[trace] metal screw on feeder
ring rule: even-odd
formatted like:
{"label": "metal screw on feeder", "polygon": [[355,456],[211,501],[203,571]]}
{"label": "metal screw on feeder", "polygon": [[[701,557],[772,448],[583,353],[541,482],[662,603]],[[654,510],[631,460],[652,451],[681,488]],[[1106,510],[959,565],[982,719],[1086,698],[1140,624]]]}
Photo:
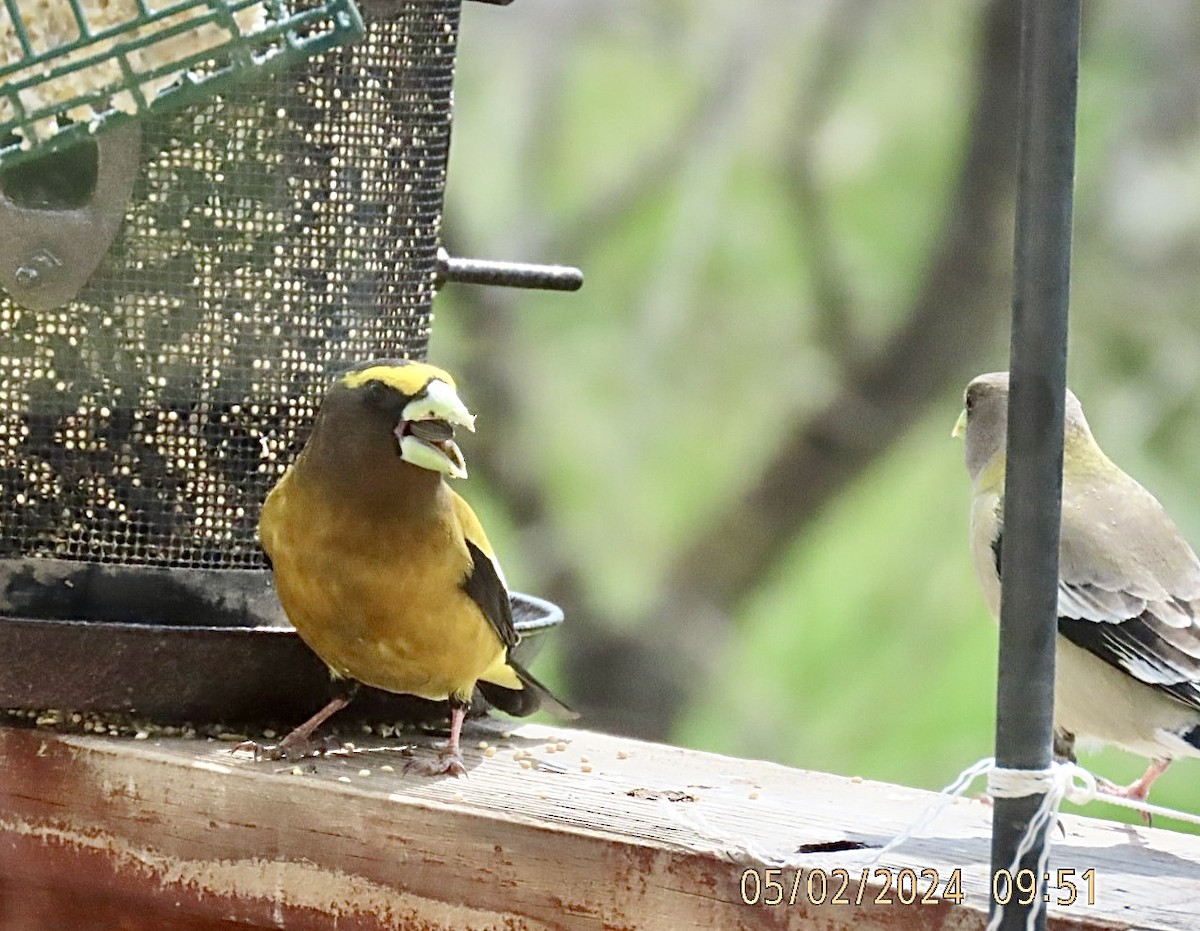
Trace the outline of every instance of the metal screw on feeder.
{"label": "metal screw on feeder", "polygon": [[[1066,356],[1080,10],[1080,0],[1023,0],[1021,20],[1021,85],[1018,161],[1019,178],[1015,246],[1010,392],[1001,562],[1003,566],[997,702],[996,766],[1003,769],[1045,771],[1051,765]],[[1010,871],[1043,796],[996,797],[993,821],[992,876],[1003,884],[1002,871]],[[996,927],[1005,930],[1045,927],[1045,903],[1040,895],[1024,906],[1017,895],[1009,896]],[[1041,879],[1039,859],[1045,845],[1045,835],[1032,838],[1017,867]]]}
{"label": "metal screw on feeder", "polygon": [[570,292],[578,290],[583,285],[583,272],[577,268],[566,266],[508,262],[451,257],[443,247],[438,249],[435,282],[439,286],[445,282],[452,282]]}

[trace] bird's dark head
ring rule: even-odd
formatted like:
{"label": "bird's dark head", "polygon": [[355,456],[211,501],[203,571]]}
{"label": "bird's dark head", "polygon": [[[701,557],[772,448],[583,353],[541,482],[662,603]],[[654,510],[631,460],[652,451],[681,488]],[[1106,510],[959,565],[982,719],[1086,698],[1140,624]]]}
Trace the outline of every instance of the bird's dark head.
{"label": "bird's dark head", "polygon": [[475,418],[458,397],[454,380],[444,370],[422,362],[386,359],[361,363],[342,375],[331,387],[322,405],[320,420],[334,422],[336,431],[351,434],[344,439],[365,450],[378,449],[385,443],[404,461],[414,466],[450,477],[465,478],[467,474],[464,458],[454,439],[455,428],[460,426],[473,431]]}

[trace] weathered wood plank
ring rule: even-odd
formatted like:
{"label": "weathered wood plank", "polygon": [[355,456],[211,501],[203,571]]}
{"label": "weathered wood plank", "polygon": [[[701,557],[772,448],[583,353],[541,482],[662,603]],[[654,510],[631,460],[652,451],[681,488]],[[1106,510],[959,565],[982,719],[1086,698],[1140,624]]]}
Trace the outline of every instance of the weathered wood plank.
{"label": "weathered wood plank", "polygon": [[[0,930],[64,928],[61,916],[88,905],[70,927],[218,929],[235,925],[294,929],[663,928],[983,929],[990,885],[987,864],[990,811],[976,801],[951,805],[927,831],[872,866],[936,870],[941,893],[955,868],[961,870],[964,904],[912,905],[872,903],[882,884],[869,885],[854,905],[871,850],[828,851],[827,846],[855,842],[878,847],[914,821],[933,797],[931,793],[560,728],[525,724],[505,739],[495,724],[475,728],[466,740],[468,779],[432,779],[403,773],[406,756],[375,741],[357,753],[290,766],[231,755],[226,744],[200,740],[137,741],[0,728]],[[1050,868],[1095,871],[1095,902],[1051,908],[1051,928],[1194,928],[1200,892],[1200,838],[1065,815],[1066,838],[1056,838]],[[745,897],[761,899],[769,878],[791,893],[797,866],[804,866],[794,905],[745,905],[741,879],[747,869]],[[761,856],[790,860],[779,874],[766,874]],[[513,751],[531,753],[542,765],[524,770]],[[842,874],[846,870],[845,904],[830,903]],[[829,879],[824,905],[808,902],[808,876],[815,896]],[[482,739],[497,749],[492,758],[476,745]],[[931,885],[929,873],[917,878],[922,893]]]}

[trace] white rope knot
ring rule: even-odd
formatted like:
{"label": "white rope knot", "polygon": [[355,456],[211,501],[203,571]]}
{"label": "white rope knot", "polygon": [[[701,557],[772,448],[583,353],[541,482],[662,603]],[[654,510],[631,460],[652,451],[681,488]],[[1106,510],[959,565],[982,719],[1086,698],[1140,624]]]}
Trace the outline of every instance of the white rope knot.
{"label": "white rope knot", "polygon": [[988,771],[988,794],[994,798],[1016,798],[1040,795],[1053,795],[1057,801],[1066,800],[1079,805],[1086,804],[1096,798],[1097,784],[1095,777],[1085,769],[1069,762],[1053,762],[1049,768],[1041,770],[1013,769],[995,766]]}
{"label": "white rope knot", "polygon": [[1017,798],[1045,794],[1055,789],[1058,782],[1054,768],[1041,770],[1004,768],[996,765],[987,772],[987,793],[994,798]]}

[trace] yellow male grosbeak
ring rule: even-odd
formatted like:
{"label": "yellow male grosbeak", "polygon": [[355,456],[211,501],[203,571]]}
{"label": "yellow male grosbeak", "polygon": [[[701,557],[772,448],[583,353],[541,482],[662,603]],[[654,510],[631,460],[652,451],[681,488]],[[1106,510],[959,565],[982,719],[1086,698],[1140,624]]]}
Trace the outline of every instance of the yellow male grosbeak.
{"label": "yellow male grosbeak", "polygon": [[[466,477],[465,462],[453,438],[455,426],[474,430],[474,418],[458,396],[453,378],[433,365],[399,360],[373,360],[357,366],[334,382],[322,403],[306,446],[265,500],[259,525],[260,541],[271,563],[280,602],[302,639],[330,668],[334,676],[393,692],[450,702],[450,744],[431,772],[463,774],[459,731],[476,686],[493,705],[514,715],[527,715],[541,707],[569,716],[574,715],[510,657],[517,640],[504,576],[476,515],[445,479]],[[288,755],[307,744],[314,730],[350,700],[337,697],[283,740],[277,749]]]}

